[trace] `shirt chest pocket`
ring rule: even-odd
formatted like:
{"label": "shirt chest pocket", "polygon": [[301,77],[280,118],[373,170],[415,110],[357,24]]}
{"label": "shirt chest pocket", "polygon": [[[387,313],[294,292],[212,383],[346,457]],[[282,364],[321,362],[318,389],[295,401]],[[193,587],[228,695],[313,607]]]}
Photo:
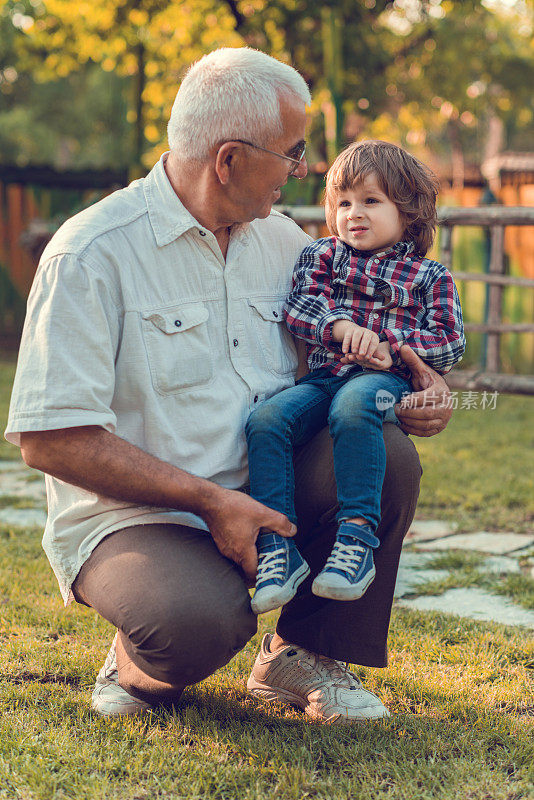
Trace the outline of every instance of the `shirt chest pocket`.
{"label": "shirt chest pocket", "polygon": [[288,375],[296,370],[298,360],[295,345],[292,337],[285,324],[283,313],[285,299],[252,298],[248,301],[251,308],[251,320],[254,332],[269,370],[279,375]]}
{"label": "shirt chest pocket", "polygon": [[186,303],[167,309],[142,313],[142,328],[153,385],[156,391],[162,395],[173,394],[205,385],[213,378],[213,365],[210,351],[207,320],[209,316],[208,309],[201,303]]}

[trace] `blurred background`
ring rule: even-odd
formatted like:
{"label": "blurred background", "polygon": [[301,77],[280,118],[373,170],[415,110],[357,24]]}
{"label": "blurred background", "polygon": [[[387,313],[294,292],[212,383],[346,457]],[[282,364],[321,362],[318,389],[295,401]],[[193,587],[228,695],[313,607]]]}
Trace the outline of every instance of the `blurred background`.
{"label": "blurred background", "polygon": [[[440,204],[451,208],[534,207],[534,87],[533,3],[525,0],[201,0],[0,0],[0,347],[16,349],[23,318],[25,301],[43,244],[64,219],[132,179],[144,175],[167,148],[166,124],[181,77],[189,64],[216,47],[249,45],[294,65],[308,81],[313,97],[309,126],[309,178],[288,183],[281,203],[294,207],[320,204],[326,169],[343,146],[356,139],[374,137],[397,142],[432,166],[441,179]],[[534,294],[529,280],[534,278],[534,227],[506,225],[501,266],[492,265],[492,247],[500,246],[489,226],[449,227],[447,244],[451,267],[460,275],[496,271],[507,279],[496,284],[457,279],[466,321],[472,325],[463,367],[487,368],[488,321],[492,322],[491,292],[499,310],[492,323],[503,326],[494,342],[498,351],[492,370],[524,376],[534,372]]]}

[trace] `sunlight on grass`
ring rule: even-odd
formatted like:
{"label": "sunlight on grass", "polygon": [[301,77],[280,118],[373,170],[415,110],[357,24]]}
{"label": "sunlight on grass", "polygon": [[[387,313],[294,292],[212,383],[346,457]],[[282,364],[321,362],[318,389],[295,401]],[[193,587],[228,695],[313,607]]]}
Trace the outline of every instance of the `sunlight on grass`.
{"label": "sunlight on grass", "polygon": [[322,798],[376,800],[396,798],[497,798],[527,798],[534,778],[531,739],[534,703],[531,691],[534,643],[529,632],[440,615],[395,610],[390,637],[390,665],[386,670],[357,669],[369,688],[379,693],[394,714],[388,721],[328,729],[306,720],[299,710],[258,704],[245,694],[245,683],[262,634],[275,626],[276,612],[261,618],[259,633],[229,665],[198,686],[187,690],[176,708],[161,708],[142,720],[104,721],[89,711],[90,688],[112,638],[112,628],[85,607],[63,609],[53,577],[40,548],[39,531],[17,531],[5,526],[0,532],[1,671],[0,760],[0,797],[75,800],[161,798],[234,800],[238,798]]}

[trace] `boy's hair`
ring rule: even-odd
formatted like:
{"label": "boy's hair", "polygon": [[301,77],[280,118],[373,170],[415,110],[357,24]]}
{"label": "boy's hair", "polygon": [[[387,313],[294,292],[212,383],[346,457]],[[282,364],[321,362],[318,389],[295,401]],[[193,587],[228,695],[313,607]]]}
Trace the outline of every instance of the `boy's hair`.
{"label": "boy's hair", "polygon": [[424,256],[432,244],[437,221],[436,202],[439,185],[437,177],[428,167],[397,145],[379,140],[369,140],[350,145],[340,153],[328,171],[326,178],[325,205],[326,223],[331,234],[339,236],[336,223],[336,200],[338,193],[351,188],[371,173],[375,173],[380,188],[397,207],[405,224],[404,238],[414,243],[416,253]]}

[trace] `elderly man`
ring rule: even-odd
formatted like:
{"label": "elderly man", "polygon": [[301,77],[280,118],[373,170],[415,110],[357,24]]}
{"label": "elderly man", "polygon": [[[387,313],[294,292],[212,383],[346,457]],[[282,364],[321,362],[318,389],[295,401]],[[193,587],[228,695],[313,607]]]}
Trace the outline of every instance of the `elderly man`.
{"label": "elderly man", "polygon": [[[49,513],[43,544],[65,597],[92,607],[119,630],[93,691],[93,708],[103,715],[138,714],[210,675],[233,657],[257,631],[247,589],[256,572],[256,535],[264,527],[291,537],[296,531],[286,517],[254,501],[246,494],[247,470],[244,425],[254,405],[293,383],[297,362],[295,346],[281,319],[295,258],[309,239],[293,222],[271,209],[288,177],[305,178],[307,168],[304,156],[305,106],[310,100],[307,86],[295,69],[247,48],[215,50],[192,67],[179,88],[169,124],[170,149],[147,176],[79,214],[64,225],[45,249],[31,294],[6,437],[20,445],[25,462],[46,473]],[[327,722],[385,716],[388,710],[340,662],[384,667],[389,619],[401,543],[414,513],[420,469],[414,445],[396,425],[385,424],[388,469],[382,499],[381,547],[376,556],[377,579],[362,600],[342,603],[314,597],[308,580],[282,612],[274,636],[266,635],[247,686],[254,695],[300,705],[309,715]],[[318,571],[333,543],[336,499],[330,439],[325,430],[296,454],[298,545],[313,570]],[[405,355],[418,390],[411,408],[397,411],[405,432],[430,435],[445,427],[450,412],[427,402],[430,393],[447,391],[444,381],[408,350]]]}

